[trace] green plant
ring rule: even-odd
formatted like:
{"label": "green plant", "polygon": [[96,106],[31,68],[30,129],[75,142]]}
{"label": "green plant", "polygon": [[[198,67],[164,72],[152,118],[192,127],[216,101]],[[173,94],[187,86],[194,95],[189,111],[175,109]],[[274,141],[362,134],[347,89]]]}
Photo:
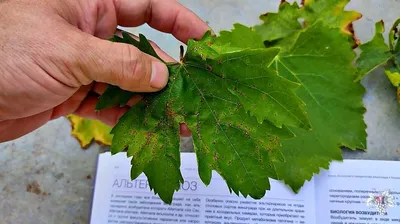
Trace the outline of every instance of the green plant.
{"label": "green plant", "polygon": [[[355,49],[359,43],[353,32],[352,23],[362,17],[360,13],[343,10],[350,0],[304,0],[302,4],[282,2],[277,13],[268,13],[259,17],[263,22],[252,27],[236,24],[232,30],[220,32],[216,37],[208,31],[200,41],[191,40],[179,63],[166,63],[170,71],[170,79],[166,88],[159,92],[146,94],[128,92],[111,85],[100,98],[98,109],[125,105],[134,94],[143,94],[144,100],[130,109],[112,129],[113,140],[110,151],[115,154],[127,149],[128,156],[132,158],[131,179],[145,172],[151,188],[165,203],[171,203],[174,192],[178,190],[184,181],[180,171],[179,124],[184,123],[192,130],[200,177],[206,186],[210,183],[212,170],[217,171],[225,180],[230,191],[257,199],[263,197],[266,190],[270,189],[269,178],[283,181],[296,192],[322,168],[328,169],[331,161],[342,161],[341,146],[354,150],[366,150],[366,125],[363,118],[365,111],[362,101],[365,90],[358,80],[375,67],[389,61],[393,64],[387,71],[388,76],[399,86],[399,67],[394,66],[399,62],[398,52],[400,45],[396,42],[398,34],[396,29],[392,29],[390,47],[385,47],[380,33],[383,29],[377,22],[377,34],[372,42],[361,45],[362,54],[358,58]],[[110,40],[130,44],[151,55],[159,57],[142,34],[138,42],[123,31],[122,37],[115,36]],[[379,51],[379,56],[370,52]]]}

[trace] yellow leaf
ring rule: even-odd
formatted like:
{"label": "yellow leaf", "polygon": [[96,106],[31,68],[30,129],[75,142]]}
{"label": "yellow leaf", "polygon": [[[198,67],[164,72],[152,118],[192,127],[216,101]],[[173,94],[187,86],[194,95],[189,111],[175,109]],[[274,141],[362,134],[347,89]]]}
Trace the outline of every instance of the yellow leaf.
{"label": "yellow leaf", "polygon": [[388,69],[386,70],[385,71],[386,74],[393,86],[398,87],[400,86],[400,73],[395,71],[392,71]]}
{"label": "yellow leaf", "polygon": [[102,145],[110,146],[112,142],[113,137],[110,133],[111,127],[97,120],[91,120],[87,119],[74,115],[69,115],[66,117],[70,120],[72,128],[71,134],[78,140],[82,148],[87,148],[91,144],[93,140]]}

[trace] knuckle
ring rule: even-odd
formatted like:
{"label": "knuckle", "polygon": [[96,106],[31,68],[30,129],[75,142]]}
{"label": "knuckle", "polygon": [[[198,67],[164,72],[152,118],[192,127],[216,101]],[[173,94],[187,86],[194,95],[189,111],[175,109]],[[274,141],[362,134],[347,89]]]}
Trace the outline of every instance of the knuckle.
{"label": "knuckle", "polygon": [[123,53],[121,54],[122,58],[122,67],[123,65],[121,77],[124,80],[131,80],[132,78],[136,79],[137,75],[139,72],[141,68],[140,67],[141,61],[139,53],[134,50],[132,46],[126,45],[124,45],[122,51],[123,49]]}
{"label": "knuckle", "polygon": [[147,66],[147,62],[145,58],[145,54],[138,50],[132,46],[129,46],[129,53],[128,51],[129,56],[127,58],[128,60],[126,64],[126,71],[130,71],[125,75],[129,76],[129,80],[133,78],[133,81],[138,84],[146,78],[148,71]]}

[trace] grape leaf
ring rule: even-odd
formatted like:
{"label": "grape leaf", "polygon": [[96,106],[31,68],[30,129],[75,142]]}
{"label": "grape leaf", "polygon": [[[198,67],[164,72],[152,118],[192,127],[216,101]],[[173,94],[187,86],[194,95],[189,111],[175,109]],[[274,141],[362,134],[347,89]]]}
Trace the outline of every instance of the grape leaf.
{"label": "grape leaf", "polygon": [[[305,132],[297,128],[289,128],[295,133],[296,138],[282,141],[281,151],[285,159],[285,163],[275,163],[279,179],[282,180],[297,192],[306,180],[310,180],[314,173],[318,173],[321,167],[327,169],[332,160],[342,160],[340,146],[364,150],[366,146],[366,125],[362,117],[365,112],[362,101],[365,90],[359,82],[354,82],[357,71],[352,64],[355,59],[356,55],[353,49],[354,45],[354,38],[349,38],[351,22],[361,16],[356,12],[347,12],[343,10],[348,0],[322,1],[305,1],[303,7],[299,8],[299,15],[292,17],[292,21],[305,20],[302,28],[287,35],[282,35],[279,40],[272,41],[268,38],[263,41],[269,41],[268,47],[281,46],[282,50],[271,66],[275,68],[279,75],[301,84],[296,92],[306,103],[306,109],[313,128],[311,132]],[[266,32],[271,32],[260,27],[280,26],[280,24],[264,18],[263,24],[254,27],[260,36],[270,36]],[[284,6],[274,18],[289,18],[283,10],[288,10],[289,6]],[[279,30],[279,28],[274,28],[270,30]]]}
{"label": "grape leaf", "polygon": [[143,171],[148,178],[150,187],[167,203],[171,203],[174,191],[178,191],[183,179],[180,172],[179,135],[179,123],[186,123],[192,131],[195,149],[198,161],[200,179],[206,184],[210,183],[212,170],[216,170],[226,181],[230,191],[255,198],[261,198],[270,187],[268,177],[277,178],[273,162],[283,161],[284,159],[278,149],[280,140],[294,137],[288,126],[310,129],[307,116],[303,110],[304,104],[294,93],[299,84],[278,76],[275,71],[267,68],[279,52],[278,48],[265,49],[261,44],[259,49],[237,49],[224,44],[208,31],[200,41],[189,40],[186,54],[180,63],[168,64],[170,76],[168,85],[160,92],[146,94],[144,100],[130,109],[120,120],[111,132],[115,136],[110,151],[114,154],[128,148],[128,156],[132,158],[131,178],[135,179]]}
{"label": "grape leaf", "polygon": [[358,69],[358,74],[357,81],[361,80],[364,76],[374,70],[378,67],[387,63],[393,56],[393,55],[388,45],[386,45],[383,35],[384,30],[384,26],[383,21],[375,23],[375,34],[372,40],[368,42],[361,45],[360,46],[361,53],[359,57],[356,62],[356,65]]}
{"label": "grape leaf", "polygon": [[385,73],[394,87],[395,87],[397,91],[396,92],[397,100],[400,104],[400,69],[397,67],[393,67],[385,69]]}
{"label": "grape leaf", "polygon": [[79,142],[82,148],[87,148],[94,140],[99,144],[110,146],[112,142],[113,137],[110,133],[111,127],[99,121],[86,119],[72,114],[67,116],[71,124],[72,128],[71,133]]}
{"label": "grape leaf", "polygon": [[[397,67],[393,67],[385,70],[385,73],[394,87],[400,87],[400,69],[396,68]],[[400,101],[400,98],[399,99]]]}
{"label": "grape leaf", "polygon": [[345,33],[349,35],[353,35],[352,24],[355,21],[361,18],[362,16],[359,12],[353,11],[346,11],[344,10],[346,6],[351,0],[303,0],[303,7],[300,8],[301,13],[300,13],[306,24],[312,25],[314,23],[318,21],[323,21],[327,25],[335,28],[339,28]]}
{"label": "grape leaf", "polygon": [[[223,69],[221,74],[215,74],[212,70],[212,66],[205,64],[207,63],[203,60],[207,58],[214,59],[223,53],[231,53],[239,50],[216,44],[212,47],[208,46],[213,39],[211,36],[206,34],[202,41],[196,42],[191,41],[192,45],[187,54],[202,60],[200,61],[195,61],[203,64],[208,73],[215,75],[219,75],[224,81],[230,89],[232,93],[238,97],[244,105],[246,110],[256,117],[260,123],[264,120],[268,120],[280,128],[284,125],[306,128],[311,129],[307,116],[303,109],[305,105],[292,91],[299,86],[296,82],[291,82],[266,70],[269,75],[258,77],[260,82],[245,78],[241,80],[237,79],[233,75],[226,78]],[[253,64],[250,60],[253,56],[249,55],[242,58],[235,59],[242,67],[237,71],[229,70],[235,75],[250,76],[250,72],[255,72],[255,75],[264,73],[266,64]],[[110,91],[100,97],[106,99],[115,99],[114,105],[125,105],[126,97],[114,96],[120,94],[123,96],[125,94],[117,91]],[[253,54],[255,59],[258,52],[241,52],[244,54],[248,53]],[[261,83],[268,78],[268,88]],[[273,55],[279,51],[277,48],[272,51],[268,51]],[[128,42],[126,41],[121,41],[121,38],[116,38],[114,41]],[[144,36],[140,41],[147,41]],[[128,34],[124,34],[126,38],[130,38]],[[217,63],[216,67],[222,66]],[[261,47],[260,51],[265,51]],[[98,108],[103,107],[98,104]],[[250,92],[247,94],[243,93]]]}
{"label": "grape leaf", "polygon": [[101,110],[117,106],[123,107],[123,106],[127,105],[128,101],[137,93],[135,93],[129,91],[123,90],[117,86],[109,85],[108,86],[104,93],[100,96],[97,104],[96,105],[96,110]]}
{"label": "grape leaf", "polygon": [[277,13],[269,13],[259,16],[264,23],[254,26],[254,29],[262,36],[264,43],[267,47],[273,46],[277,47],[278,46],[286,50],[290,49],[298,38],[298,36],[303,29],[311,26],[319,21],[323,21],[325,25],[335,28],[340,28],[343,33],[347,36],[352,43],[354,47],[358,45],[358,41],[354,34],[352,22],[361,18],[361,14],[355,11],[343,11],[349,0],[332,0],[328,1],[324,0],[303,0],[300,8],[296,1],[292,4],[282,0]]}
{"label": "grape leaf", "polygon": [[291,35],[296,33],[302,29],[302,27],[298,20],[300,16],[299,6],[296,1],[292,4],[291,4],[283,0],[279,6],[279,10],[278,13],[269,12],[258,17],[265,22],[254,27],[258,32],[261,36],[262,40],[270,42],[285,38]]}
{"label": "grape leaf", "polygon": [[[366,144],[365,124],[363,120],[365,109],[362,104],[362,97],[365,90],[360,83],[354,82],[356,71],[352,64],[355,56],[351,22],[361,17],[359,13],[343,11],[348,0],[320,1],[304,1],[303,7],[283,2],[278,13],[264,16],[264,23],[251,29],[236,23],[234,31],[223,31],[218,38],[207,34],[199,41],[190,40],[187,52],[181,63],[170,66],[170,82],[164,90],[156,94],[148,94],[144,100],[123,116],[112,132],[115,136],[112,148],[113,154],[128,148],[128,155],[132,157],[132,178],[143,172],[150,178],[151,187],[165,202],[171,202],[173,192],[178,189],[182,179],[179,170],[179,154],[176,138],[178,124],[185,122],[192,131],[200,176],[204,183],[210,184],[212,170],[216,170],[226,180],[229,190],[260,199],[270,187],[268,178],[283,180],[296,191],[321,168],[327,168],[331,160],[342,160],[340,146],[346,146],[352,149],[364,149]],[[278,90],[276,97],[271,97],[263,92],[250,92],[266,87]],[[275,98],[287,104],[293,103],[295,107],[286,107],[274,102]],[[305,100],[307,113],[302,112],[304,104],[299,99]],[[310,114],[311,125],[303,118]],[[283,86],[286,86],[286,96],[283,95]],[[281,28],[288,25],[290,29]],[[262,45],[268,49],[261,50]]]}
{"label": "grape leaf", "polygon": [[400,42],[399,40],[400,36],[400,32],[398,26],[400,23],[400,18],[396,21],[395,21],[389,33],[389,45],[386,44],[383,36],[384,30],[384,25],[383,21],[380,21],[375,24],[375,34],[371,41],[365,43],[360,46],[361,52],[356,64],[358,69],[358,75],[357,80],[361,80],[361,79],[372,71],[381,66],[385,67],[385,73],[392,84],[397,90],[397,97],[400,102]]}
{"label": "grape leaf", "polygon": [[307,104],[306,109],[310,117],[311,124],[314,129],[310,132],[305,132],[297,128],[291,128],[297,137],[287,141],[283,141],[281,150],[286,160],[285,164],[276,165],[279,176],[297,192],[306,180],[310,180],[314,173],[318,173],[320,168],[327,168],[332,160],[342,160],[340,146],[345,146],[351,149],[366,149],[366,125],[362,117],[365,112],[362,100],[365,92],[364,87],[358,82],[354,82],[356,71],[352,64],[356,55],[348,38],[337,29],[329,28],[320,22],[308,28],[302,32],[291,50],[280,56],[275,65],[282,76],[299,82],[303,85],[296,92]]}

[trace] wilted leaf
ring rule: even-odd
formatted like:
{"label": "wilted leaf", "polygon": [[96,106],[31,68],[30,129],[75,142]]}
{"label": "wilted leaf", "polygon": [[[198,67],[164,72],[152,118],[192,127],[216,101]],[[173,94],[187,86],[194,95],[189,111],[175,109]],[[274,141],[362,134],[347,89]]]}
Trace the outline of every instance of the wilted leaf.
{"label": "wilted leaf", "polygon": [[99,121],[86,119],[75,115],[69,115],[66,117],[70,120],[72,128],[71,134],[78,140],[82,148],[87,148],[91,144],[93,140],[100,144],[109,146],[112,142],[113,137],[110,133],[111,127]]}

